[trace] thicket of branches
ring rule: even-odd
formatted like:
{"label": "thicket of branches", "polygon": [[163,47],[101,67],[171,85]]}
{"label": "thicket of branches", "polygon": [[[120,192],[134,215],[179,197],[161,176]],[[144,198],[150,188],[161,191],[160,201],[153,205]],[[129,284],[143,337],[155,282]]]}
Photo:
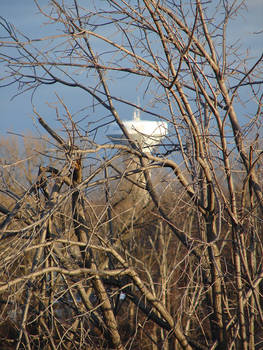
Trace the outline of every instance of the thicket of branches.
{"label": "thicket of branches", "polygon": [[[1,160],[0,250],[1,258],[0,307],[0,342],[3,349],[186,349],[259,349],[263,347],[262,258],[262,213],[263,209],[262,178],[262,56],[252,60],[238,52],[228,33],[228,23],[243,9],[243,1],[194,1],[116,0],[97,2],[51,0],[47,5],[34,1],[51,34],[41,38],[28,37],[1,18],[1,63],[4,67],[4,82],[18,87],[20,93],[31,91],[35,97],[42,86],[67,86],[86,94],[85,119],[82,112],[74,115],[66,101],[57,96],[58,104],[53,116],[61,124],[58,131],[33,104],[34,114],[43,136],[37,141],[28,142],[24,155],[5,140],[1,141]],[[123,123],[123,111],[135,107],[151,117],[169,123],[169,134],[151,154],[131,139]],[[129,142],[125,145],[113,145],[98,136],[109,122],[117,124]],[[145,94],[140,106],[133,103],[137,96],[121,93],[131,83]]]}

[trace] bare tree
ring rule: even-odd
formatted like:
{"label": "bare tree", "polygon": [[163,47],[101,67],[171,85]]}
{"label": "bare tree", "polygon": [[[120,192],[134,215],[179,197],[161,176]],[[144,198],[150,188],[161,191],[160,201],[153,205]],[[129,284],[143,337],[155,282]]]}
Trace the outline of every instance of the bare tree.
{"label": "bare tree", "polygon": [[[1,61],[5,66],[6,81],[19,87],[19,93],[30,90],[36,95],[40,86],[55,84],[78,89],[87,94],[90,102],[86,108],[89,116],[72,115],[70,108],[58,95],[57,120],[62,124],[63,134],[55,130],[34,106],[34,113],[39,124],[49,136],[49,145],[43,152],[47,158],[35,172],[35,182],[20,184],[23,190],[17,193],[12,189],[4,166],[2,173],[2,193],[13,205],[1,205],[1,253],[2,281],[0,285],[3,323],[12,323],[16,349],[65,349],[72,348],[145,349],[260,349],[263,343],[262,278],[262,221],[263,201],[261,179],[262,159],[262,56],[252,62],[237,50],[228,34],[228,24],[245,6],[243,1],[192,2],[157,0],[130,1],[118,0],[85,3],[53,0],[45,8],[36,0],[36,6],[50,27],[50,35],[36,39],[26,37],[2,18]],[[131,138],[122,121],[124,111],[136,108],[156,119],[169,123],[169,134],[160,147],[150,154]],[[96,136],[110,122],[117,124],[128,141],[128,145],[112,145]],[[135,103],[129,89],[130,81],[144,94],[144,107]],[[123,151],[137,162],[136,168],[121,168]],[[145,192],[150,200],[142,201],[140,195],[131,196],[135,185]],[[120,188],[129,189],[122,197]]]}

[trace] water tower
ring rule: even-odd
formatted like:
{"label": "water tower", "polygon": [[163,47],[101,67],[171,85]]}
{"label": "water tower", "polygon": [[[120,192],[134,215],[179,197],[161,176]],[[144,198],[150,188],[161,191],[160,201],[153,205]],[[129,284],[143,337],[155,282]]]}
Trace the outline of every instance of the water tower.
{"label": "water tower", "polygon": [[[140,112],[138,109],[134,109],[133,120],[124,120],[123,123],[128,133],[133,141],[145,152],[151,153],[154,147],[158,146],[167,133],[168,129],[167,123],[162,121],[158,121],[142,120],[140,117]],[[117,144],[121,144],[128,145],[129,143],[124,135],[118,125],[113,125],[109,130],[107,136],[113,143]]]}
{"label": "water tower", "polygon": [[[123,123],[131,139],[141,148],[144,153],[151,153],[155,147],[161,144],[161,140],[168,134],[168,126],[166,122],[160,121],[156,121],[144,120],[140,118],[140,113],[139,109],[135,109],[133,115],[133,120],[124,120]],[[134,184],[137,183],[144,185],[145,184],[143,172],[139,172],[129,177],[130,181],[126,180],[119,184],[118,193],[122,193],[124,201],[126,199],[138,208],[139,203],[144,205],[149,199],[147,192]],[[114,125],[108,129],[107,137],[115,144],[129,145],[129,142],[123,134],[118,125]],[[140,162],[138,158],[127,152],[123,152],[123,163],[125,166],[125,172],[133,171],[140,168]]]}

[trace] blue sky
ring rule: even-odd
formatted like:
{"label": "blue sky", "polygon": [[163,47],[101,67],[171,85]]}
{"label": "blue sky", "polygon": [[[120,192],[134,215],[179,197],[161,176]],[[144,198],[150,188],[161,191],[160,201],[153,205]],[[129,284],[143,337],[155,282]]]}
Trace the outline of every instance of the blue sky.
{"label": "blue sky", "polygon": [[[1,89],[0,100],[1,105],[0,126],[0,135],[7,135],[8,131],[19,133],[26,133],[27,131],[36,132],[31,101],[31,94],[28,93],[12,98],[16,93],[16,87],[13,85]],[[263,30],[263,4],[262,0],[249,0],[247,5],[248,11],[243,11],[242,15],[232,23],[229,29],[229,34],[233,40],[239,40],[239,44],[244,48],[248,48],[251,52],[254,58],[258,57],[262,51],[263,45],[263,33],[255,35],[255,33]],[[36,37],[41,36],[46,30],[46,26],[42,24],[42,18],[36,13],[38,12],[32,0],[1,0],[0,5],[0,13],[8,22],[12,23],[25,34]],[[55,87],[46,86],[40,89],[34,102],[40,112],[48,122],[52,123],[54,119],[54,111],[47,106],[55,102],[56,98],[54,92],[58,93],[66,102],[73,112],[76,112],[80,106],[85,106],[86,94],[74,89],[56,85]],[[137,99],[135,86],[133,90],[134,96],[134,104]],[[118,88],[115,93],[118,94]],[[127,113],[131,114],[131,110]]]}

